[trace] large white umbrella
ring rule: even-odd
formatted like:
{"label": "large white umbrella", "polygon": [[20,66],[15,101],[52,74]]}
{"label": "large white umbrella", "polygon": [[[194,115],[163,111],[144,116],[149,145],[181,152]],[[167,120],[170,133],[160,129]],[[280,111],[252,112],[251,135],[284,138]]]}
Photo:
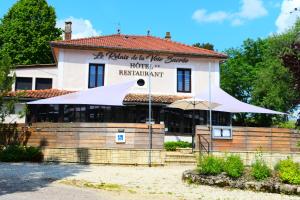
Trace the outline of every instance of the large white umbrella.
{"label": "large white umbrella", "polygon": [[221,105],[220,103],[216,103],[212,102],[210,106],[210,104],[209,101],[201,99],[202,98],[193,97],[195,98],[190,98],[179,100],[176,101],[169,105],[167,106],[171,108],[176,108],[184,110],[207,110],[211,107],[212,108],[214,108]]}
{"label": "large white umbrella", "polygon": [[167,106],[170,108],[176,108],[184,110],[193,110],[192,121],[193,122],[192,129],[192,149],[194,149],[194,145],[195,129],[195,110],[207,110],[212,109],[216,107],[221,105],[220,103],[216,103],[201,99],[202,98],[192,97],[194,98],[189,98],[176,101],[169,105]]}
{"label": "large white umbrella", "polygon": [[122,83],[105,86],[98,87],[90,89],[80,91],[68,94],[55,97],[28,102],[27,104],[55,104],[90,105],[104,105],[117,106],[121,106],[123,105],[123,101],[128,92],[136,83],[136,81],[131,81],[123,83]]}
{"label": "large white umbrella", "polygon": [[[197,95],[196,98],[198,98],[202,99],[208,102],[210,98],[212,102],[215,102],[220,104],[221,105],[211,109],[217,111],[235,113],[255,113],[276,114],[285,114],[285,113],[272,110],[257,106],[249,104],[242,102],[235,98],[230,95],[217,86],[211,86],[211,90],[209,92],[209,89],[204,90]],[[211,92],[211,95],[208,94]]]}

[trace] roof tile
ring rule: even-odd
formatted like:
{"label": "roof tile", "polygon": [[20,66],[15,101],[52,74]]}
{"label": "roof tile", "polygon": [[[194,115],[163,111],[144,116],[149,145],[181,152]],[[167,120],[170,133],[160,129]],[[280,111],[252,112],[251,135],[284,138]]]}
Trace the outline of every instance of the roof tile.
{"label": "roof tile", "polygon": [[[74,92],[75,91],[70,91],[54,89],[46,89],[44,90],[25,90],[15,91],[9,92],[7,96],[10,97],[14,97],[16,96],[24,98],[42,99],[47,98],[64,95],[67,94]],[[155,103],[169,104],[175,102],[173,101],[180,100],[185,98],[189,98],[187,96],[167,95],[152,95],[152,102]],[[130,103],[128,102],[139,103],[147,103],[148,101],[148,95],[146,94],[129,94],[125,96],[124,102]]]}
{"label": "roof tile", "polygon": [[52,41],[51,44],[52,47],[58,46],[59,47],[65,47],[98,48],[105,48],[125,50],[132,50],[170,53],[179,54],[190,55],[212,57],[221,58],[223,59],[227,57],[226,55],[218,52],[201,48],[195,47],[177,42],[152,36],[132,35],[114,34],[116,35],[111,35],[94,37],[78,39],[67,40],[57,41]]}

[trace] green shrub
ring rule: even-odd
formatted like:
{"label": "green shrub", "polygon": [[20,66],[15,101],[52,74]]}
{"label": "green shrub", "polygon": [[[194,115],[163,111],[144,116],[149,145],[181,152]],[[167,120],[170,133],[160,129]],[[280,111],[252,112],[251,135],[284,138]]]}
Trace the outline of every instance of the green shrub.
{"label": "green shrub", "polygon": [[34,147],[30,146],[31,147],[26,147],[26,161],[37,162],[42,162],[43,160],[43,154],[39,148]]}
{"label": "green shrub", "polygon": [[251,176],[253,176],[256,180],[260,181],[265,179],[269,177],[270,177],[271,173],[271,170],[267,165],[262,159],[256,159],[254,163],[252,164],[251,169]]}
{"label": "green shrub", "polygon": [[11,145],[4,148],[0,151],[0,161],[5,162],[19,162],[23,161],[40,162],[43,160],[43,155],[39,148],[33,147],[29,147],[17,145]]}
{"label": "green shrub", "polygon": [[205,157],[204,156],[201,160],[200,158],[199,164],[197,169],[201,174],[212,175],[216,175],[220,174],[223,170],[224,160],[221,158],[210,155]]}
{"label": "green shrub", "polygon": [[282,160],[276,165],[275,169],[278,171],[279,177],[282,181],[286,183],[295,184],[299,185],[300,183],[300,168],[299,163],[294,162],[291,158],[287,158],[289,159]]}
{"label": "green shrub", "polygon": [[224,170],[227,174],[227,175],[232,178],[236,178],[241,177],[244,171],[244,165],[240,157],[241,156],[235,155],[231,155],[227,157],[224,163]]}
{"label": "green shrub", "polygon": [[279,128],[283,128],[294,129],[296,128],[296,120],[292,120],[290,121],[280,122],[278,125]]}
{"label": "green shrub", "polygon": [[164,143],[164,147],[166,150],[167,151],[176,151],[176,148],[191,148],[192,146],[192,144],[188,142],[182,141],[169,141],[171,142],[166,142]]}

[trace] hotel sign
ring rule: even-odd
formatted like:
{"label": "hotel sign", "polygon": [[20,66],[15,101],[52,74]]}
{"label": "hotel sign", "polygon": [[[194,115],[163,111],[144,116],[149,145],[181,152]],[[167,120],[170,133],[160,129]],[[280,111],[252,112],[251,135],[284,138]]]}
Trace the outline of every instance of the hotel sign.
{"label": "hotel sign", "polygon": [[150,62],[162,62],[166,64],[173,63],[187,63],[189,60],[187,58],[183,57],[184,58],[172,56],[168,56],[165,58],[162,57],[158,55],[147,55],[137,54],[131,55],[113,52],[106,52],[108,53],[99,52],[97,53],[93,54],[94,55],[94,59],[102,59],[106,57],[109,60],[122,60],[141,61],[146,61],[150,60]]}
{"label": "hotel sign", "polygon": [[152,64],[150,65],[151,71],[150,73],[149,70],[149,64],[145,62],[151,62],[168,64],[175,63],[186,63],[190,61],[186,58],[177,57],[173,56],[162,57],[158,55],[152,55],[134,54],[132,55],[119,53],[117,52],[108,52],[106,53],[102,52],[98,52],[93,54],[95,60],[98,59],[106,59],[116,61],[122,60],[127,61],[129,61],[129,65],[130,69],[128,70],[119,70],[119,75],[122,76],[149,76],[149,73],[153,77],[159,77],[159,78],[163,77],[164,73],[165,72],[154,70],[160,68],[160,64]]}

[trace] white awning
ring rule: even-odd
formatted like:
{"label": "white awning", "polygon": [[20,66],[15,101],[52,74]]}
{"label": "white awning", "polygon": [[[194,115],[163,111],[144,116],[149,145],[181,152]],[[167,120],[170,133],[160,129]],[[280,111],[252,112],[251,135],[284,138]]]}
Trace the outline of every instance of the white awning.
{"label": "white awning", "polygon": [[[219,87],[215,86],[211,86],[211,102],[218,103],[221,105],[214,108],[213,109],[213,110],[218,111],[236,113],[256,113],[275,114],[287,114],[281,112],[275,111],[257,106],[256,106],[242,102],[228,94]],[[207,89],[195,96],[198,98],[208,101],[209,101],[209,89]]]}
{"label": "white awning", "polygon": [[73,104],[84,105],[102,105],[119,106],[123,105],[123,101],[126,95],[136,82],[137,81],[129,81],[131,82],[126,82],[124,83],[107,86],[98,87],[81,91],[76,92],[60,96],[29,102],[26,104],[70,104],[75,105]]}

